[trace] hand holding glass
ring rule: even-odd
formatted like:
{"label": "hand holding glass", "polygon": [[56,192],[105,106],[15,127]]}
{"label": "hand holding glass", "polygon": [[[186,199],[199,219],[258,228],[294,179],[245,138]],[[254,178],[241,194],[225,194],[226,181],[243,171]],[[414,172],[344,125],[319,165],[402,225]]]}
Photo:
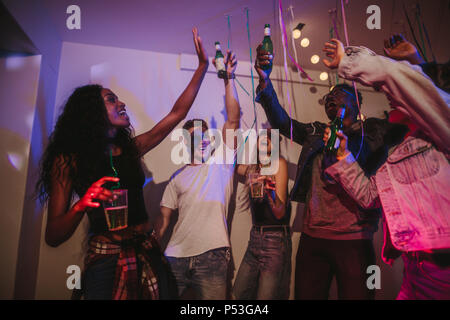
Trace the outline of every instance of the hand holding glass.
{"label": "hand holding glass", "polygon": [[109,231],[115,231],[127,228],[128,226],[128,195],[126,189],[117,189],[111,190],[116,199],[102,202]]}

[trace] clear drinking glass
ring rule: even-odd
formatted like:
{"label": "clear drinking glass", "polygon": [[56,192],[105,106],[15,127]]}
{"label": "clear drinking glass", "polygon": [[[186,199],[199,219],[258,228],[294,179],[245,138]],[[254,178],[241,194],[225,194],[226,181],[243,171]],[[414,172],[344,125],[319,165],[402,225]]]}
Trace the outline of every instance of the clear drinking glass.
{"label": "clear drinking glass", "polygon": [[251,197],[254,198],[262,198],[263,196],[263,185],[264,181],[257,179],[261,176],[260,175],[259,173],[249,173],[249,181],[251,193]]}
{"label": "clear drinking glass", "polygon": [[111,231],[115,231],[123,229],[128,227],[128,198],[127,189],[116,189],[112,191],[116,198],[115,200],[106,201],[102,201],[108,228]]}

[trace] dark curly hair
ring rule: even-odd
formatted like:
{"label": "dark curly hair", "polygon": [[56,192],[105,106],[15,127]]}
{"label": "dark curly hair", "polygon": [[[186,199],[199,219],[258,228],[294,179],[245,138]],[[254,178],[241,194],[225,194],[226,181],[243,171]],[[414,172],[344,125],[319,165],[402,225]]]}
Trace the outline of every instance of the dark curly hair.
{"label": "dark curly hair", "polygon": [[62,168],[67,169],[73,184],[73,190],[81,197],[93,182],[99,179],[108,172],[109,164],[108,144],[114,144],[121,148],[123,156],[132,157],[137,163],[139,162],[137,149],[132,139],[134,135],[132,128],[119,128],[116,137],[108,139],[108,131],[110,124],[103,98],[101,94],[102,86],[94,84],[80,87],[75,90],[68,99],[56,123],[54,130],[49,138],[49,142],[40,163],[40,172],[39,179],[36,185],[36,192],[42,204],[48,200],[51,189],[52,168],[56,160],[61,159],[62,161],[56,172],[57,178],[62,174]]}
{"label": "dark curly hair", "polygon": [[341,83],[332,87],[329,93],[324,96],[323,100],[326,101],[327,97],[332,95],[336,92],[339,91],[344,92],[352,98],[353,102],[352,106],[351,104],[352,113],[355,119],[359,113],[358,105],[357,103],[359,100],[359,104],[362,105],[363,98],[359,90],[356,90],[358,95],[358,100],[356,99],[354,87],[352,85],[345,83]]}

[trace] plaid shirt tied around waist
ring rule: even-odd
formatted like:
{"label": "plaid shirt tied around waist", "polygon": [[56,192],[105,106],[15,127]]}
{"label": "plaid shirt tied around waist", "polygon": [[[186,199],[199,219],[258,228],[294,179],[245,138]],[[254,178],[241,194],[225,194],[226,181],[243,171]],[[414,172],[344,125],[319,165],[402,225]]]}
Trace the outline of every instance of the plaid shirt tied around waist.
{"label": "plaid shirt tied around waist", "polygon": [[152,259],[164,259],[157,242],[153,235],[146,234],[142,234],[134,237],[134,238],[117,242],[104,242],[96,240],[90,240],[87,254],[85,262],[85,271],[96,261],[107,255],[119,255],[116,268],[112,296],[112,300],[133,300],[140,299],[159,300],[159,294],[158,281],[154,270],[152,267]]}

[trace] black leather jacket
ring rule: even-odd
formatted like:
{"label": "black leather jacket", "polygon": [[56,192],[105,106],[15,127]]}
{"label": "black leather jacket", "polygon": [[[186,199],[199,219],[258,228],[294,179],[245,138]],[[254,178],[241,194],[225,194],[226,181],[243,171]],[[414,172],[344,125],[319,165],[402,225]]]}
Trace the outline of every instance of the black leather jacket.
{"label": "black leather jacket", "polygon": [[[294,185],[290,193],[290,198],[292,201],[305,202],[307,194],[311,186],[312,168],[313,161],[316,155],[321,152],[324,146],[323,137],[324,131],[327,125],[321,122],[303,123],[296,120],[292,119],[292,137],[294,141],[302,146],[302,148],[297,165],[297,171]],[[388,138],[388,136],[403,137],[405,131],[405,127],[401,126],[401,128],[391,124],[385,119],[369,118],[364,123],[364,142],[357,160],[360,165],[368,175],[374,174],[376,171],[386,159],[389,145],[392,145],[394,138]],[[281,134],[290,139],[290,118],[279,102],[270,80],[267,86],[263,91],[258,87],[256,101],[261,104],[272,127],[272,128],[279,129]],[[361,141],[361,122],[357,122],[348,130],[344,132],[348,137],[348,148],[355,157],[355,159],[360,149]]]}

